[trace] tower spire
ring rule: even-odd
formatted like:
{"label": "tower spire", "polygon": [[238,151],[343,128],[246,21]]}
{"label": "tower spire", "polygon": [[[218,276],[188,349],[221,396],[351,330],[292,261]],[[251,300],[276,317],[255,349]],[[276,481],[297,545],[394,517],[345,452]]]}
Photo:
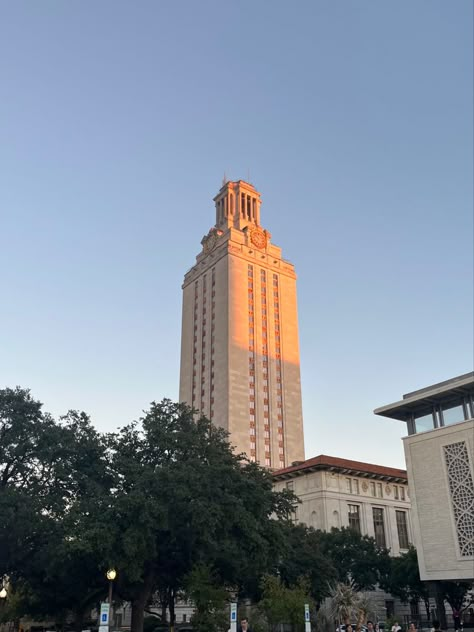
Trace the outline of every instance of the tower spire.
{"label": "tower spire", "polygon": [[225,173],[223,183],[220,190],[214,199],[216,206],[216,227],[222,228],[231,227],[231,226],[242,231],[247,225],[252,224],[260,225],[260,195],[256,189],[250,184],[242,180],[233,182],[228,180]]}

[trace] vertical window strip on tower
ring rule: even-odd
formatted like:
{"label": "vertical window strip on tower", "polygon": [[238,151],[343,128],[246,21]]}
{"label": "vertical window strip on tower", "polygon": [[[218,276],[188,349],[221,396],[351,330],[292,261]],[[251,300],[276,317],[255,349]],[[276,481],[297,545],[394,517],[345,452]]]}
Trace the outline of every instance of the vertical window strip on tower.
{"label": "vertical window strip on tower", "polygon": [[197,333],[198,323],[197,325],[198,317],[198,281],[196,281],[194,285],[194,299],[193,322],[193,368],[192,391],[192,407],[195,408],[196,402],[196,390],[197,368]]}
{"label": "vertical window strip on tower", "polygon": [[215,268],[212,268],[211,275],[211,325],[210,348],[210,352],[211,360],[210,364],[209,395],[210,400],[209,407],[209,416],[212,421],[214,414],[214,363],[215,355],[214,357],[215,347]]}
{"label": "vertical window strip on tower", "polygon": [[261,293],[262,327],[262,366],[263,388],[264,400],[263,398],[264,410],[264,435],[265,457],[265,467],[271,467],[271,441],[269,417],[270,413],[269,411],[270,403],[269,391],[268,384],[269,386],[268,345],[267,331],[268,319],[267,307],[268,309],[266,279],[266,270],[260,269]]}
{"label": "vertical window strip on tower", "polygon": [[250,453],[250,460],[255,462],[256,456],[256,433],[255,384],[255,348],[254,317],[254,293],[253,266],[248,263],[248,304],[249,326],[249,349],[248,353],[249,363],[249,421]]}
{"label": "vertical window strip on tower", "polygon": [[201,341],[202,339],[201,348],[201,405],[200,407],[201,413],[204,413],[205,401],[205,380],[206,358],[206,316],[207,294],[207,290],[206,275],[204,275],[202,285],[203,287],[202,292],[203,296],[202,303],[202,322]]}
{"label": "vertical window strip on tower", "polygon": [[279,309],[279,280],[277,274],[273,274],[273,281],[274,315],[275,354],[276,377],[277,389],[277,421],[279,445],[279,465],[281,468],[285,467],[285,439],[283,415],[282,394],[281,359],[281,335]]}

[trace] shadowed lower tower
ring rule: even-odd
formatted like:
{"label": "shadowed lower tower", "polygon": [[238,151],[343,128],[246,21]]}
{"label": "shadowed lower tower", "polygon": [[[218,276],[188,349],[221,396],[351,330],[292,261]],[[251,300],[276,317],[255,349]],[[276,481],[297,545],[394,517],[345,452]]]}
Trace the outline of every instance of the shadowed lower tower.
{"label": "shadowed lower tower", "polygon": [[230,432],[231,441],[239,452],[245,452],[252,459],[270,468],[281,468],[304,459],[304,452],[295,271],[292,264],[282,259],[281,249],[271,243],[271,234],[260,226],[260,195],[252,185],[241,180],[224,184],[215,198],[216,223],[202,240],[202,251],[197,255],[195,265],[186,273],[183,286],[183,302],[180,379],[180,401],[185,401]]}

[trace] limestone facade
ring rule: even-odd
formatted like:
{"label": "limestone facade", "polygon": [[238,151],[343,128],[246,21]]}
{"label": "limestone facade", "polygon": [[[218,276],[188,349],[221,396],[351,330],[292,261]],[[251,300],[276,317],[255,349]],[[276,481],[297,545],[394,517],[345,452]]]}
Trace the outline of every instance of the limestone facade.
{"label": "limestone facade", "polygon": [[242,181],[224,183],[214,200],[216,207],[216,223],[201,241],[202,249],[196,259],[196,263],[184,276],[183,295],[180,383],[180,401],[184,401],[226,429],[235,448],[266,467],[281,468],[304,458],[304,449],[296,289],[296,276],[293,265],[282,258],[280,248],[272,244],[270,233],[260,226],[260,195],[252,185]]}
{"label": "limestone facade", "polygon": [[395,556],[406,551],[412,541],[411,506],[406,471],[397,469],[328,456],[320,455],[297,465],[274,472],[274,489],[280,491],[285,488],[289,488],[296,494],[300,501],[295,510],[295,521],[327,532],[333,528],[350,527],[361,533],[375,538],[378,544],[389,549],[391,554]]}
{"label": "limestone facade", "polygon": [[408,436],[403,439],[413,508],[414,542],[418,552],[421,580],[474,580],[474,373],[470,373],[405,395],[401,401],[378,408],[375,413],[407,422]]}
{"label": "limestone facade", "polygon": [[[474,421],[470,421],[417,435],[413,435],[404,439],[405,454],[413,493],[413,516],[421,576],[423,580],[474,579],[474,493],[472,464],[474,451]],[[466,466],[460,467],[454,463],[454,467],[462,477],[456,476],[450,486],[450,454],[454,445],[455,459],[462,460]],[[456,510],[458,504],[461,508],[460,519],[456,519]]]}

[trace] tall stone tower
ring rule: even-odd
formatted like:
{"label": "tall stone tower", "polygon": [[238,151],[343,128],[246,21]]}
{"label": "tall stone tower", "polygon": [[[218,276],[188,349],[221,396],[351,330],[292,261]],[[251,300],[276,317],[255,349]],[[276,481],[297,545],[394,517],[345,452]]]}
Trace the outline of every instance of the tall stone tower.
{"label": "tall stone tower", "polygon": [[271,243],[271,234],[260,226],[260,193],[250,184],[240,180],[235,182],[225,182],[215,198],[216,222],[201,242],[202,250],[197,256],[195,265],[186,273],[183,286],[183,303],[180,382],[180,398],[229,431],[231,442],[238,452],[245,452],[250,458],[269,468],[281,468],[304,459],[304,451],[295,270],[292,264],[282,259],[280,248]]}

